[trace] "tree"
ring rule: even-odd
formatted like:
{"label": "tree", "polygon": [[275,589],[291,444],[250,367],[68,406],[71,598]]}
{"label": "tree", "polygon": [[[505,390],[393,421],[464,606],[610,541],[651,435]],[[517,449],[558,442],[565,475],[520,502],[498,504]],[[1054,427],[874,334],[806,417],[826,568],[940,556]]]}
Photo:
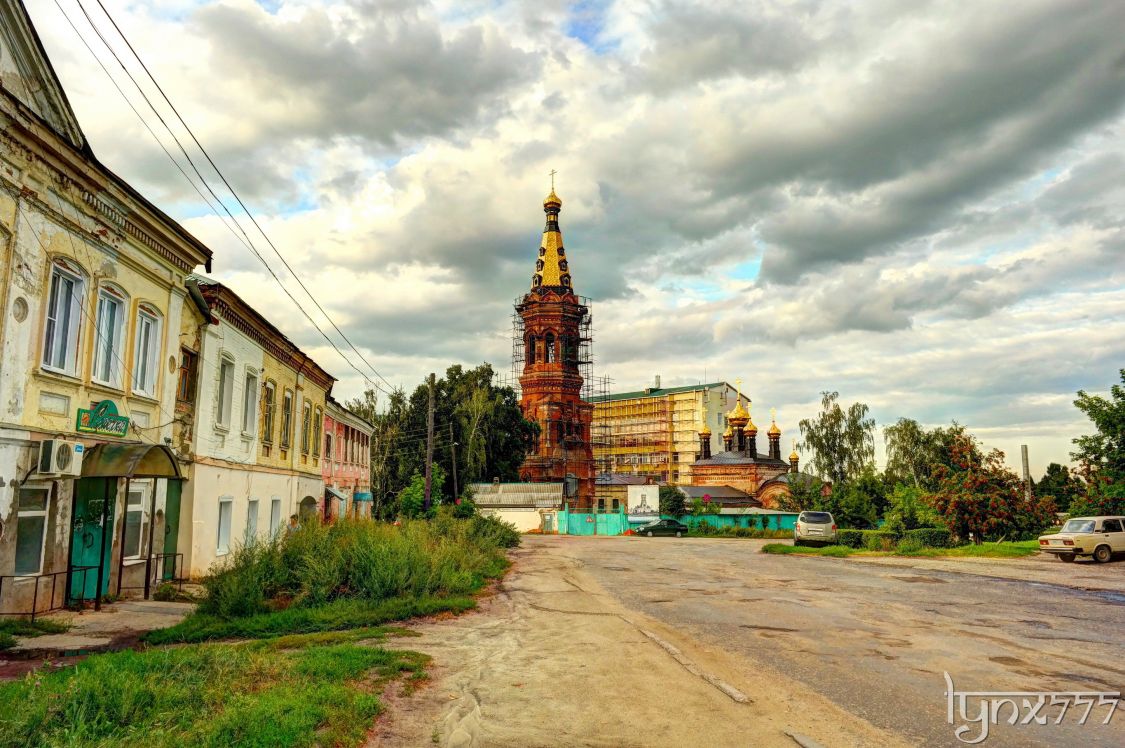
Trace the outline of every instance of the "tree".
{"label": "tree", "polygon": [[659,510],[662,515],[667,515],[678,518],[687,514],[684,495],[677,486],[667,485],[659,486]]}
{"label": "tree", "polygon": [[833,486],[832,491],[821,498],[816,508],[831,512],[835,521],[841,526],[862,529],[870,529],[876,527],[878,518],[882,515],[886,502],[884,487],[880,478],[873,468],[869,466],[857,477],[839,486]]}
{"label": "tree", "polygon": [[[417,518],[424,515],[425,480],[422,472],[415,472],[412,476],[409,484],[398,493],[397,500],[397,513],[401,516],[407,518]],[[444,482],[445,473],[440,463],[434,462],[432,466],[432,485],[436,486]],[[434,506],[441,502],[435,501]]]}
{"label": "tree", "polygon": [[778,496],[776,503],[779,510],[789,512],[798,512],[817,509],[821,507],[822,501],[823,481],[813,476],[801,473],[789,475],[789,493]]}
{"label": "tree", "polygon": [[1068,511],[1073,500],[1084,494],[1084,487],[1079,479],[1066,466],[1052,462],[1047,467],[1044,476],[1037,482],[1033,484],[1033,489],[1036,495],[1053,498],[1059,511]]}
{"label": "tree", "polygon": [[927,497],[927,502],[939,515],[952,532],[964,541],[972,538],[978,543],[985,539],[996,540],[1003,538],[1015,540],[1033,537],[1054,523],[1055,506],[1050,498],[1034,497],[1027,500],[1022,479],[1004,465],[1004,452],[995,449],[983,455],[975,438],[968,434],[960,434],[952,441],[949,467],[942,465],[937,469],[938,489]]}
{"label": "tree", "polygon": [[883,529],[900,534],[905,531],[925,527],[941,527],[940,517],[925,500],[925,493],[919,488],[899,483],[889,497],[888,508],[885,514],[886,522]]}
{"label": "tree", "polygon": [[885,471],[887,481],[890,486],[901,483],[928,490],[936,487],[933,477],[934,470],[941,463],[949,445],[949,434],[960,428],[955,422],[952,429],[926,429],[913,419],[901,418],[895,424],[884,427],[883,434],[886,447],[887,461]]}
{"label": "tree", "polygon": [[799,423],[802,439],[801,447],[811,453],[811,470],[822,478],[836,484],[842,484],[850,477],[859,475],[864,468],[874,464],[874,420],[868,417],[869,409],[865,403],[852,403],[845,412],[838,403],[839,392],[822,392],[822,412],[814,419],[802,419]]}
{"label": "tree", "polygon": [[[448,366],[444,377],[435,382],[435,463],[443,467],[441,479],[432,481],[434,498],[454,499],[450,475],[456,458],[460,488],[474,481],[487,481],[495,477],[507,481],[518,480],[520,466],[539,426],[524,419],[512,388],[495,386],[493,369],[486,363],[468,370],[459,365]],[[408,397],[403,390],[396,390],[386,397],[387,406],[384,412],[378,412],[378,398],[373,390],[347,403],[347,407],[371,422],[375,427],[371,443],[371,476],[377,516],[388,516],[398,508],[384,503],[385,497],[398,495],[413,483],[415,473],[424,474],[428,388],[423,382]]]}
{"label": "tree", "polygon": [[[1076,502],[1083,513],[1125,514],[1125,385],[1125,368],[1119,371],[1122,383],[1112,385],[1109,399],[1080,390],[1074,403],[1091,421],[1096,429],[1095,433],[1074,439],[1077,450],[1070,456],[1080,463],[1086,476],[1086,495]],[[1072,503],[1071,513],[1077,509]]]}

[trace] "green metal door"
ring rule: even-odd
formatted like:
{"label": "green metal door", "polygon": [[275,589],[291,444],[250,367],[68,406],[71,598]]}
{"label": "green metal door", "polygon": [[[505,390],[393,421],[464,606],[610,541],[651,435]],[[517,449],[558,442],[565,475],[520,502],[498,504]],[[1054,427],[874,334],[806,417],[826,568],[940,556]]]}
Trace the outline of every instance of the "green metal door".
{"label": "green metal door", "polygon": [[[75,481],[76,494],[71,539],[71,563],[73,568],[70,591],[70,599],[92,599],[96,598],[98,557],[102,544],[103,531],[110,533],[105,543],[105,553],[102,561],[104,568],[101,594],[105,594],[109,584],[110,559],[112,548],[112,531],[117,489],[115,478],[86,478]],[[104,502],[108,492],[110,499],[107,523],[109,528],[102,528]]]}
{"label": "green metal door", "polygon": [[[161,574],[164,580],[174,579],[176,575],[176,558],[180,517],[182,481],[169,479],[167,485],[164,524],[164,534],[163,553],[171,555],[165,557]],[[157,552],[154,547],[153,552]]]}

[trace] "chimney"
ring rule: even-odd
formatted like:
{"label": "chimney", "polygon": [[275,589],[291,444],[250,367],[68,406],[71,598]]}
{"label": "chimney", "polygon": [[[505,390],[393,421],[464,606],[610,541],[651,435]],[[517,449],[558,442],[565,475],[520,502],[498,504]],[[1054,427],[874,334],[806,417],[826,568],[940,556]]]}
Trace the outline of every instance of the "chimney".
{"label": "chimney", "polygon": [[1031,479],[1029,467],[1028,445],[1021,445],[1022,467],[1025,494],[1025,498],[1029,501],[1031,500]]}
{"label": "chimney", "polygon": [[657,390],[661,389],[661,377],[658,373],[654,378],[654,389]]}

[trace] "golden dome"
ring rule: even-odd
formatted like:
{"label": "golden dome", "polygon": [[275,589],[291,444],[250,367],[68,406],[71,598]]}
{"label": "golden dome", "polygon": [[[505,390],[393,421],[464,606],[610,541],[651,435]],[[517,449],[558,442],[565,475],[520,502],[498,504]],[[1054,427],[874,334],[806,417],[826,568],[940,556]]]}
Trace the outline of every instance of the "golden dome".
{"label": "golden dome", "polygon": [[557,195],[552,187],[550,194],[545,198],[544,203],[544,207],[546,207],[553,204],[557,206],[561,207],[562,203],[561,199]]}
{"label": "golden dome", "polygon": [[749,413],[739,399],[734,409],[730,411],[727,417],[728,423],[735,427],[744,427],[750,418]]}
{"label": "golden dome", "polygon": [[724,438],[729,439],[733,437],[733,429],[729,422],[723,434]]}
{"label": "golden dome", "polygon": [[792,447],[792,451],[789,457],[790,462],[794,461],[799,460],[799,456],[796,451],[795,444],[795,440],[793,440]]}
{"label": "golden dome", "polygon": [[713,434],[709,427],[706,423],[704,423],[698,433],[702,437],[709,437]]}
{"label": "golden dome", "polygon": [[744,429],[748,436],[753,436],[757,434],[758,430],[757,426],[753,422],[749,419]]}
{"label": "golden dome", "polygon": [[775,407],[770,409],[771,421],[771,426],[768,433],[771,437],[776,436],[780,436],[781,432],[780,428],[776,425],[776,411]]}

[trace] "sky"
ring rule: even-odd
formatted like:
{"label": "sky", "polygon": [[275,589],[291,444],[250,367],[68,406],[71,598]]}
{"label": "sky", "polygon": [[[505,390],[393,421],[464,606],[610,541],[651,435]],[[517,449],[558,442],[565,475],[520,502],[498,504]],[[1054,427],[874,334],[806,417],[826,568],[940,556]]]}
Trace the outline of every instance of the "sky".
{"label": "sky", "polygon": [[[102,0],[131,42],[306,287],[383,378],[408,389],[452,363],[510,369],[512,301],[528,289],[543,227],[542,201],[553,169],[564,205],[560,219],[576,291],[591,298],[598,370],[619,392],[647,386],[659,374],[664,386],[742,378],[759,426],[776,407],[786,446],[827,390],[867,404],[880,427],[907,416],[932,427],[958,421],[1017,465],[1021,443],[1029,445],[1034,476],[1051,461],[1068,462],[1072,438],[1092,428],[1073,403],[1076,391],[1106,392],[1125,361],[1125,4],[1078,0],[977,3],[933,1],[443,0],[415,3],[404,0]],[[99,40],[76,0],[59,0],[82,39],[52,1],[27,4],[94,152],[108,165],[215,250],[213,274],[253,304],[337,377],[337,399],[358,395],[366,383],[327,343],[173,165],[81,41],[89,44],[152,127],[160,125]],[[260,237],[253,243],[324,328],[347,350]],[[138,73],[94,0],[82,0],[96,27]]]}

